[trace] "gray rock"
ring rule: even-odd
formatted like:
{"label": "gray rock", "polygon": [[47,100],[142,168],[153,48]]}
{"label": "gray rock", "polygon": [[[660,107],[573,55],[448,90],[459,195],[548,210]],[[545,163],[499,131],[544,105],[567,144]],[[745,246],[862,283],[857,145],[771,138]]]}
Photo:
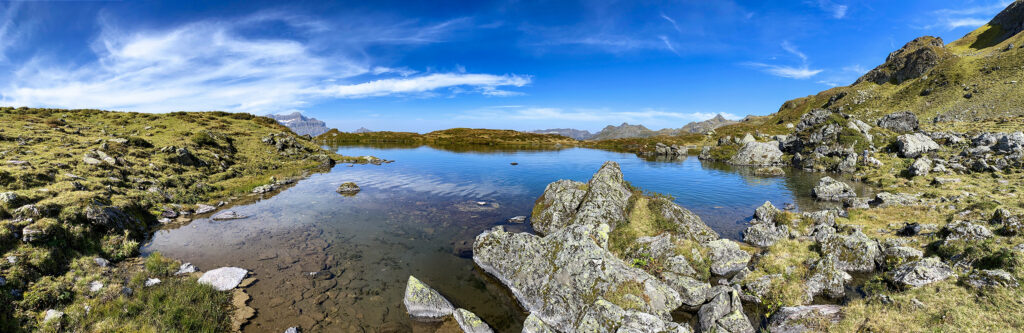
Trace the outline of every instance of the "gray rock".
{"label": "gray rock", "polygon": [[877,125],[898,133],[904,133],[917,131],[919,128],[919,122],[915,114],[909,111],[905,111],[901,112],[898,112],[887,115],[878,120]]}
{"label": "gray rock", "polygon": [[357,193],[362,190],[356,183],[352,182],[345,182],[340,185],[336,190],[337,193],[345,195],[346,194],[353,194]]}
{"label": "gray rock", "polygon": [[896,284],[904,288],[912,289],[936,282],[944,280],[954,274],[952,269],[945,263],[935,256],[907,263],[896,268],[890,275],[890,279]]}
{"label": "gray rock", "polygon": [[660,318],[669,319],[671,311],[683,304],[680,296],[672,287],[643,271],[632,267],[617,258],[605,248],[610,228],[605,224],[595,227],[585,224],[569,226],[543,237],[526,233],[509,233],[499,226],[476,237],[473,253],[474,262],[509,288],[526,310],[560,331],[573,331],[576,320],[586,313],[593,304],[586,301],[587,295],[604,295],[615,294],[623,301],[628,301],[631,309],[652,314]]}
{"label": "gray rock", "polygon": [[90,206],[85,211],[86,219],[93,225],[107,228],[118,229],[127,229],[143,225],[139,220],[116,207],[108,206]]}
{"label": "gray rock", "polygon": [[289,327],[283,332],[286,333],[299,333],[299,331],[297,327]]}
{"label": "gray rock", "polygon": [[711,262],[711,272],[716,275],[722,276],[726,276],[739,271],[746,267],[751,258],[750,254],[742,250],[734,241],[726,239],[720,239],[714,241],[708,242],[707,245]]}
{"label": "gray rock", "polygon": [[[741,285],[742,291],[741,298],[744,302],[762,304],[764,298],[770,292],[773,281],[779,280],[783,278],[782,274],[772,274],[770,275],[766,275],[755,279],[744,281]],[[738,277],[741,274],[737,274]]]}
{"label": "gray rock", "polygon": [[847,272],[871,272],[875,270],[877,260],[881,254],[881,250],[878,243],[859,231],[855,231],[849,235],[834,235],[821,242],[821,251],[824,256],[835,256],[836,260],[836,267]]}
{"label": "gray rock", "polygon": [[5,286],[7,282],[5,278],[1,277],[0,278],[0,287]]}
{"label": "gray rock", "polygon": [[555,329],[549,325],[545,323],[539,318],[535,315],[531,313],[524,322],[523,327],[522,333],[558,333]]}
{"label": "gray rock", "polygon": [[12,206],[18,201],[20,197],[14,192],[3,192],[1,193],[0,194],[0,204],[2,204],[6,206]]}
{"label": "gray rock", "polygon": [[773,333],[797,333],[827,331],[827,322],[836,323],[840,321],[842,317],[842,308],[837,305],[810,305],[808,306],[783,307],[774,313],[769,319],[767,327],[767,331]]}
{"label": "gray rock", "polygon": [[206,214],[212,212],[216,210],[216,207],[208,205],[202,204],[198,204],[195,213],[198,214]]}
{"label": "gray rock", "polygon": [[995,269],[993,270],[980,270],[972,272],[965,280],[967,284],[979,289],[988,288],[995,288],[999,287],[1010,288],[1017,288],[1019,285],[1015,277],[1010,273],[1000,269]]}
{"label": "gray rock", "polygon": [[516,224],[520,224],[525,223],[525,222],[527,218],[526,216],[514,216],[516,217],[509,218],[507,221],[510,223]]}
{"label": "gray rock", "polygon": [[811,271],[811,274],[806,283],[807,297],[808,301],[815,296],[822,295],[835,299],[839,299],[845,296],[845,285],[852,280],[852,276],[837,267],[837,259],[834,254],[829,254],[817,262]]}
{"label": "gray rock", "polygon": [[252,191],[252,193],[257,194],[263,194],[267,193],[272,192],[278,189],[279,186],[276,184],[265,184],[267,185],[262,185],[255,187]]}
{"label": "gray rock", "polygon": [[599,297],[583,316],[576,328],[571,332],[589,332],[602,333],[625,332],[656,332],[687,333],[691,332],[691,328],[649,314],[630,310],[625,310],[617,305]]}
{"label": "gray rock", "polygon": [[914,177],[921,176],[927,176],[932,169],[932,164],[931,160],[926,157],[918,157],[915,161],[907,170],[908,174]]}
{"label": "gray rock", "polygon": [[471,312],[461,308],[457,308],[453,314],[455,319],[464,333],[492,333],[493,331],[489,325],[484,322],[478,316]]}
{"label": "gray rock", "polygon": [[754,329],[743,311],[741,300],[737,291],[731,288],[726,291],[719,293],[715,296],[706,304],[702,306],[698,311],[699,332],[706,332],[753,333]]}
{"label": "gray rock", "polygon": [[99,292],[104,287],[104,283],[103,283],[99,281],[91,281],[89,285],[89,290],[94,293]]}
{"label": "gray rock", "polygon": [[150,278],[145,281],[144,284],[145,287],[151,287],[161,283],[162,282],[160,279],[156,278]]}
{"label": "gray rock", "polygon": [[897,137],[896,144],[897,151],[900,156],[906,158],[916,158],[930,152],[937,151],[940,149],[939,145],[934,142],[931,138],[921,133],[913,133],[911,134],[904,134]]}
{"label": "gray rock", "polygon": [[747,166],[768,166],[781,165],[783,152],[779,148],[779,143],[774,141],[764,143],[758,142],[746,142],[743,146],[728,162],[729,164]]}
{"label": "gray rock", "polygon": [[587,184],[588,189],[577,211],[572,220],[572,224],[580,225],[584,224],[596,227],[602,224],[606,224],[613,229],[621,222],[627,219],[626,213],[632,192],[628,185],[624,180],[618,163],[609,161],[604,163]]}
{"label": "gray rock", "polygon": [[989,229],[984,226],[965,221],[956,221],[943,228],[946,234],[945,241],[955,241],[959,240],[968,241],[982,240],[992,238],[993,234]]}
{"label": "gray rock", "polygon": [[208,165],[205,162],[195,156],[186,148],[178,148],[173,150],[174,151],[168,161],[182,165],[187,166],[199,167]]}
{"label": "gray rock", "polygon": [[244,278],[248,275],[248,270],[236,267],[222,267],[204,273],[198,280],[199,283],[209,285],[220,291],[224,291],[233,289],[239,285]]}
{"label": "gray rock", "polygon": [[102,267],[108,267],[110,263],[107,259],[96,257],[98,258],[94,258],[94,262],[97,266]]}
{"label": "gray rock", "polygon": [[555,182],[548,184],[543,194],[538,200],[536,204],[540,209],[534,209],[534,213],[531,217],[531,222],[535,230],[542,234],[550,233],[563,228],[568,225],[575,214],[587,192],[587,184],[568,180],[560,180]]}
{"label": "gray rock", "polygon": [[62,319],[64,315],[64,312],[53,309],[49,309],[45,311],[43,322],[46,323],[53,321],[58,321]]}
{"label": "gray rock", "polygon": [[231,210],[226,210],[228,211],[223,211],[213,215],[210,219],[217,220],[226,220],[243,219],[249,217],[247,216]]}
{"label": "gray rock", "polygon": [[447,316],[452,315],[455,310],[451,303],[435,290],[414,277],[410,275],[406,287],[403,302],[409,315],[416,319],[429,320],[439,320]]}
{"label": "gray rock", "polygon": [[819,180],[818,184],[812,189],[812,195],[820,200],[833,201],[840,201],[845,198],[855,197],[856,193],[851,186],[827,176],[825,176]]}
{"label": "gray rock", "polygon": [[787,226],[778,226],[769,223],[758,221],[751,221],[756,222],[749,226],[743,233],[743,242],[760,247],[768,247],[774,244],[780,240],[788,238],[790,233]]}
{"label": "gray rock", "polygon": [[662,197],[651,198],[650,203],[661,209],[653,212],[654,213],[660,215],[663,219],[666,225],[671,226],[670,230],[676,235],[688,239],[703,243],[719,238],[719,235],[702,221],[699,216],[667,199]]}
{"label": "gray rock", "polygon": [[888,268],[894,268],[899,266],[908,262],[919,260],[923,257],[923,252],[917,249],[905,246],[889,246],[883,252],[883,264]]}
{"label": "gray rock", "polygon": [[1006,154],[1012,153],[1013,151],[1021,149],[1024,145],[1024,132],[1013,132],[1015,133],[1002,134],[998,137],[995,149],[1000,152]]}
{"label": "gray rock", "polygon": [[905,194],[903,193],[895,194],[887,192],[881,192],[876,194],[875,198],[868,203],[872,206],[881,208],[890,207],[917,206],[922,204],[922,200],[915,195]]}

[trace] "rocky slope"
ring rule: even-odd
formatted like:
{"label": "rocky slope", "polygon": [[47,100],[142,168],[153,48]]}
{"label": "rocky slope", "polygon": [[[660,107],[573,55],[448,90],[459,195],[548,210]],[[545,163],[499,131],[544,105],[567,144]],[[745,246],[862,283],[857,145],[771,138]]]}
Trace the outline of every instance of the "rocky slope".
{"label": "rocky slope", "polygon": [[268,117],[276,120],[290,129],[297,134],[302,135],[309,135],[315,137],[329,130],[326,126],[324,122],[314,118],[307,118],[298,112],[294,112],[286,115],[269,115]]}
{"label": "rocky slope", "polygon": [[[79,110],[0,108],[0,200],[0,301],[0,331],[9,332],[42,330],[103,331],[119,328],[141,331],[228,329],[229,297],[198,285],[193,275],[176,275],[179,263],[157,257],[144,260],[134,257],[151,231],[165,223],[183,223],[197,215],[207,216],[232,197],[241,197],[254,192],[272,191],[311,171],[327,170],[338,161],[364,163],[370,160],[343,157],[323,150],[269,118],[223,112],[148,114]],[[170,313],[189,308],[193,310],[180,315]],[[152,313],[161,306],[172,312]]]}

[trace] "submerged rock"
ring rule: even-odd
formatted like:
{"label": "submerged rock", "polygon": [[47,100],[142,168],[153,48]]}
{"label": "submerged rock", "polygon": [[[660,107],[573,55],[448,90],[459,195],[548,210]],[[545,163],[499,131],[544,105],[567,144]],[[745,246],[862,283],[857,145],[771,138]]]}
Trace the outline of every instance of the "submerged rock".
{"label": "submerged rock", "polygon": [[842,317],[842,308],[837,305],[811,305],[807,306],[782,307],[771,316],[768,323],[767,331],[773,333],[796,333],[826,331],[829,323],[836,323],[840,321]]}
{"label": "submerged rock", "polygon": [[200,277],[197,282],[209,285],[220,291],[224,291],[233,289],[240,284],[243,279],[248,275],[248,271],[246,269],[235,267],[222,267],[206,272]]}
{"label": "submerged rock", "polygon": [[461,308],[457,308],[453,314],[455,319],[464,333],[492,333],[493,331],[490,326],[481,320],[478,316],[471,312]]}
{"label": "submerged rock", "polygon": [[840,201],[845,198],[856,197],[856,193],[851,186],[827,176],[820,179],[816,186],[812,190],[812,195],[820,200],[835,201]]}
{"label": "submerged rock", "polygon": [[910,289],[921,287],[925,285],[944,280],[953,275],[953,270],[945,263],[936,257],[930,257],[924,259],[915,261],[902,265],[894,270],[890,275],[892,281],[899,286]]}
{"label": "submerged rock", "polygon": [[452,304],[439,293],[411,275],[408,280],[403,301],[407,311],[412,318],[431,320],[439,320],[448,315],[452,315],[455,310]]}
{"label": "submerged rock", "polygon": [[352,182],[345,182],[340,185],[336,190],[337,193],[344,195],[351,195],[359,192],[361,189],[356,183]]}
{"label": "submerged rock", "polygon": [[249,217],[234,211],[229,210],[227,211],[223,211],[212,216],[211,219],[216,220],[226,220],[241,219]]}

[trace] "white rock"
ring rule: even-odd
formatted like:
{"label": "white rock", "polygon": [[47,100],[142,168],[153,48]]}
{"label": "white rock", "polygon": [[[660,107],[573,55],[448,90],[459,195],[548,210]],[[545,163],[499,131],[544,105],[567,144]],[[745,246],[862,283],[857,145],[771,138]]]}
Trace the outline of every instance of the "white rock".
{"label": "white rock", "polygon": [[234,267],[222,267],[204,273],[198,280],[199,283],[205,284],[213,286],[216,290],[223,291],[230,290],[238,286],[248,273],[249,272],[245,269]]}
{"label": "white rock", "polygon": [[95,258],[94,261],[95,264],[100,267],[107,267],[110,263],[109,261],[103,258]]}
{"label": "white rock", "polygon": [[59,320],[63,317],[64,313],[60,311],[52,309],[50,309],[45,312],[45,316],[43,320],[44,323],[49,322],[55,320]]}
{"label": "white rock", "polygon": [[180,265],[179,270],[175,273],[175,275],[188,274],[198,271],[198,268],[192,264],[187,262]]}
{"label": "white rock", "polygon": [[145,287],[149,287],[154,286],[162,282],[160,279],[156,278],[150,278],[145,281],[144,284]]}
{"label": "white rock", "polygon": [[90,283],[90,287],[89,288],[90,292],[97,292],[101,290],[104,286],[103,282],[98,281],[94,281]]}

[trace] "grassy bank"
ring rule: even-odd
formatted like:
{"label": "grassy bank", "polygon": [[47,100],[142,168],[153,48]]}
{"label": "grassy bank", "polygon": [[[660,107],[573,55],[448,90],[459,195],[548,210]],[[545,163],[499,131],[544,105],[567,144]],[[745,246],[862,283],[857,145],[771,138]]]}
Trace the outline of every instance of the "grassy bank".
{"label": "grassy bank", "polygon": [[315,138],[315,142],[332,145],[357,144],[408,144],[450,146],[501,146],[524,147],[548,147],[577,145],[579,141],[559,135],[529,133],[510,130],[503,130],[455,128],[422,134],[407,132],[387,132],[347,133],[333,129]]}
{"label": "grassy bank", "polygon": [[[126,330],[131,331],[204,330],[222,325],[230,308],[227,297],[196,284],[193,277],[177,277],[135,259],[139,245],[158,224],[160,217],[187,219],[199,205],[214,205],[250,194],[255,187],[321,170],[328,170],[335,161],[364,162],[327,152],[268,118],[221,112],[150,114],[81,110],[0,108],[0,227],[0,278],[0,331],[9,332],[62,328],[82,331]],[[144,279],[161,277],[167,281],[155,287],[142,287]],[[64,310],[65,316],[44,322],[47,310]],[[108,267],[97,265],[97,257],[112,262]],[[97,282],[104,286],[93,292]]]}

